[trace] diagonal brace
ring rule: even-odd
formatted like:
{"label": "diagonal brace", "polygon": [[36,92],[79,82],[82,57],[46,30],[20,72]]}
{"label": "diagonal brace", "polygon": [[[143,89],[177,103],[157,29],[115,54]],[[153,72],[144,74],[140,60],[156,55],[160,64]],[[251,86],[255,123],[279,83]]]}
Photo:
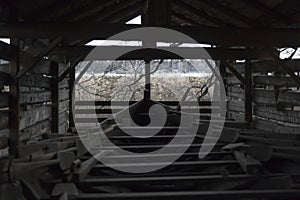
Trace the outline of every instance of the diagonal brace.
{"label": "diagonal brace", "polygon": [[17,78],[20,78],[30,70],[37,64],[47,55],[62,41],[62,37],[59,37],[53,41],[46,47],[33,59],[31,63],[26,66],[21,70],[19,72],[17,75]]}
{"label": "diagonal brace", "polygon": [[243,85],[247,84],[246,83],[246,80],[245,79],[232,65],[225,61],[222,61],[223,64],[236,76]]}
{"label": "diagonal brace", "polygon": [[59,82],[60,82],[70,73],[71,69],[75,67],[78,63],[82,61],[83,57],[81,56],[77,58],[72,61],[69,68],[67,69],[59,76],[58,81]]}

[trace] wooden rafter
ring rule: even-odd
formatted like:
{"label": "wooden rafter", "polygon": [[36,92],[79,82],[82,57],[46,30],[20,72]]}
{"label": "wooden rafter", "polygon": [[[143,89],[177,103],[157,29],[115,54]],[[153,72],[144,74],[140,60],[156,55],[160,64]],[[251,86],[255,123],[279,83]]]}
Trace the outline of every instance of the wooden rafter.
{"label": "wooden rafter", "polygon": [[175,11],[172,12],[172,17],[178,18],[179,19],[193,26],[200,26],[201,24],[197,21],[193,19],[187,17],[183,15],[178,13]]}
{"label": "wooden rafter", "polygon": [[220,3],[219,3],[214,0],[204,0],[200,1],[202,2],[220,12],[221,12],[230,17],[233,19],[237,20],[244,23],[244,24],[249,26],[252,27],[256,27],[260,25],[260,23],[259,23],[253,19],[251,19],[230,8],[225,6]]}
{"label": "wooden rafter", "polygon": [[21,77],[31,69],[38,63],[47,55],[60,43],[61,43],[62,39],[61,36],[53,41],[38,54],[32,61],[32,63],[25,67],[17,74],[17,78],[19,78]]}
{"label": "wooden rafter", "polygon": [[242,1],[245,3],[255,8],[265,14],[267,14],[286,24],[287,25],[288,25],[292,24],[293,20],[283,14],[282,14],[278,12],[274,9],[268,7],[262,3],[256,0],[253,0],[249,1]]}
{"label": "wooden rafter", "polygon": [[73,0],[67,0],[63,1],[59,0],[56,0],[55,2],[45,7],[40,9],[37,11],[33,13],[28,16],[24,16],[25,20],[28,21],[37,21],[42,19],[45,18],[58,17],[53,15],[58,12],[64,10],[71,4],[73,4],[77,2]]}
{"label": "wooden rafter", "polygon": [[76,18],[80,17],[82,14],[86,15],[86,14],[91,12],[92,10],[96,10],[96,11],[100,10],[109,3],[113,2],[110,0],[102,0],[101,2],[96,0],[92,0],[94,1],[90,1],[83,5],[76,6],[72,6],[72,10],[69,12],[64,12],[64,14],[58,19],[61,21],[73,21],[75,17]]}
{"label": "wooden rafter", "polygon": [[83,19],[83,21],[88,22],[97,22],[102,21],[106,18],[111,16],[115,14],[120,14],[119,12],[122,10],[126,9],[128,7],[137,3],[137,1],[136,0],[132,1],[126,1],[123,0],[118,3],[112,5],[104,8],[103,10],[96,12],[90,16],[86,18]]}
{"label": "wooden rafter", "polygon": [[180,8],[182,9],[182,8],[186,10],[194,15],[198,16],[218,26],[226,26],[226,23],[219,19],[209,15],[202,10],[200,10],[192,6],[187,3],[180,0],[175,0],[177,1],[172,2]]}
{"label": "wooden rafter", "polygon": [[121,10],[116,11],[116,13],[105,18],[100,21],[102,22],[106,22],[115,23],[119,22],[124,19],[128,19],[128,16],[139,14],[141,14],[143,3],[139,1],[138,2]]}

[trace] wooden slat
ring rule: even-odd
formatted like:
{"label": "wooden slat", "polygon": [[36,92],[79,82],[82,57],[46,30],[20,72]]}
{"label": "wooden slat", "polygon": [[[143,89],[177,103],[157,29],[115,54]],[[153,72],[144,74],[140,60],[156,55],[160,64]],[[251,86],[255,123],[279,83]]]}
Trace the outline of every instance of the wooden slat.
{"label": "wooden slat", "polygon": [[21,92],[20,95],[20,104],[34,104],[39,103],[50,102],[51,100],[51,92],[46,90],[45,91],[33,92]]}
{"label": "wooden slat", "polygon": [[0,108],[7,108],[9,105],[9,93],[7,92],[0,92]]}
{"label": "wooden slat", "polygon": [[252,78],[255,85],[262,86],[269,86],[286,87],[297,87],[297,83],[296,83],[289,77],[283,77],[265,76],[256,76]]}
{"label": "wooden slat", "polygon": [[8,111],[0,111],[0,130],[8,128]]}
{"label": "wooden slat", "polygon": [[292,126],[288,124],[278,123],[271,121],[269,121],[261,119],[254,119],[253,122],[253,126],[256,128],[267,131],[271,131],[275,133],[295,134],[299,134],[300,130],[300,127],[298,126]]}
{"label": "wooden slat", "polygon": [[20,116],[20,130],[21,130],[34,124],[49,118],[51,117],[51,108],[49,105],[45,105],[43,106],[38,106],[33,108],[26,111],[21,112]]}
{"label": "wooden slat", "polygon": [[[111,101],[94,101],[96,102],[90,101],[76,101],[75,104],[77,106],[111,106]],[[135,103],[136,103],[136,101],[132,101],[128,102],[124,101],[115,101],[114,100],[113,105],[120,106],[127,106],[128,104],[131,105]],[[161,103],[170,106],[177,106],[179,102],[177,101],[158,101]],[[212,105],[212,102],[208,101],[202,101],[198,102],[199,107],[200,106],[210,106]],[[191,101],[187,101],[182,105],[189,106],[194,106],[196,103],[197,102]],[[213,104],[217,105],[217,102],[214,102]]]}
{"label": "wooden slat", "polygon": [[227,111],[227,118],[230,119],[237,121],[243,121],[244,117],[244,114],[239,112],[229,111]]}
{"label": "wooden slat", "polygon": [[21,78],[20,79],[20,86],[25,87],[36,87],[50,89],[51,85],[51,79],[43,76],[39,74],[29,74],[31,75],[26,75]]}
{"label": "wooden slat", "polygon": [[4,86],[8,86],[9,84],[9,74],[5,72],[1,72],[0,70],[0,90],[3,90]]}
{"label": "wooden slat", "polygon": [[20,137],[20,141],[28,141],[33,139],[37,137],[42,135],[43,134],[51,132],[51,120],[47,120],[49,119],[42,121],[41,121],[35,124],[20,131],[21,132]]}
{"label": "wooden slat", "polygon": [[246,111],[245,110],[244,106],[244,102],[242,101],[228,101],[227,104],[227,109],[231,111],[242,112]]}
{"label": "wooden slat", "polygon": [[271,119],[279,121],[293,123],[300,124],[300,111],[288,111],[290,110],[283,111],[279,111],[274,107],[269,107],[256,105],[255,107],[254,105],[254,115],[268,119]]}

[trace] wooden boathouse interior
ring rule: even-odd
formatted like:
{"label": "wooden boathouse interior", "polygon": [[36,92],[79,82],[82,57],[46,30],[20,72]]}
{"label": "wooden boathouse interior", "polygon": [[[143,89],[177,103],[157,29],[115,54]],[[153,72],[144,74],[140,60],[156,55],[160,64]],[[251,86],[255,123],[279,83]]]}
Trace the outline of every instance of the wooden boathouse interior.
{"label": "wooden boathouse interior", "polygon": [[[295,0],[119,0],[0,0],[0,178],[0,200],[77,199],[87,200],[96,199],[116,200],[167,199],[256,199],[300,200],[300,126],[300,49],[300,2]],[[73,88],[78,78],[77,70],[95,46],[85,45],[92,41],[104,40],[118,33],[143,27],[162,27],[177,31],[187,35],[205,47],[180,47],[181,41],[167,41],[178,45],[165,47],[165,51],[156,52],[153,48],[127,54],[122,57],[123,61],[140,60],[148,63],[154,60],[172,60],[181,58],[166,51],[175,48],[192,48],[196,51],[204,48],[217,64],[226,90],[226,120],[220,137],[210,153],[205,158],[199,158],[198,152],[205,136],[199,127],[198,133],[190,146],[176,161],[161,169],[146,173],[129,173],[116,170],[95,159],[82,143],[76,128],[79,123],[88,123],[89,117],[80,117],[77,122],[74,118],[75,106],[80,114],[89,114],[89,106],[96,110],[99,122],[107,123],[113,112],[110,101],[75,101]],[[176,134],[179,125],[174,122],[168,122],[168,126],[162,129],[157,135],[147,139],[130,137],[114,126],[110,130],[109,139],[125,150],[135,152],[135,157],[143,157],[145,153],[164,147]],[[212,102],[199,99],[197,108],[202,114],[192,122],[207,128],[212,119]],[[139,167],[146,163],[135,163],[125,156],[104,154],[107,150],[114,151],[109,146],[98,150],[104,156],[121,159],[129,169]],[[159,102],[174,110],[180,101],[165,101]],[[97,47],[101,52],[117,50],[119,45]],[[141,17],[141,24],[128,24],[127,22],[137,17]],[[145,98],[150,93],[150,84],[146,84]],[[119,105],[119,110],[125,109],[124,102],[113,102]],[[151,157],[167,157],[171,155],[156,154]],[[151,76],[146,64],[145,77]],[[176,147],[170,147],[173,154],[177,153]],[[194,54],[188,59],[201,59]],[[91,130],[86,130],[86,134],[96,134]],[[130,45],[121,47],[130,50]],[[140,131],[148,127],[139,126]],[[162,163],[150,163],[157,166]]]}

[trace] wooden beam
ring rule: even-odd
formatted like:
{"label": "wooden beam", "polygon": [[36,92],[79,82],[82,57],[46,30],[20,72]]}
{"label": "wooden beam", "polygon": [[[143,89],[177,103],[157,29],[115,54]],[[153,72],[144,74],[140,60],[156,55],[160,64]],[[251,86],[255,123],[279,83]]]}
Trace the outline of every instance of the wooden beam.
{"label": "wooden beam", "polygon": [[245,116],[245,121],[250,123],[251,121],[252,123],[252,75],[251,64],[251,60],[246,60],[245,65],[245,77],[244,94],[245,98],[244,98]]}
{"label": "wooden beam", "polygon": [[81,19],[92,11],[95,11],[102,10],[103,7],[107,4],[113,2],[110,0],[102,0],[100,4],[98,1],[90,1],[83,5],[82,4],[76,5],[75,9],[73,5],[72,6],[72,10],[69,12],[64,12],[63,16],[58,19],[61,21],[75,21]]}
{"label": "wooden beam", "polygon": [[70,77],[69,86],[69,120],[69,127],[74,133],[75,131],[75,122],[74,118],[75,104],[75,91],[74,87],[75,81],[75,71],[76,73],[75,67],[78,63],[76,58],[75,60],[71,62],[71,64],[69,68],[69,79]]}
{"label": "wooden beam", "polygon": [[227,62],[226,61],[222,61],[225,66],[238,78],[243,85],[247,84],[246,83],[246,82],[245,78],[233,67],[235,66],[233,66]]}
{"label": "wooden beam", "polygon": [[19,78],[21,77],[34,67],[34,66],[42,60],[44,59],[44,57],[48,55],[62,40],[61,36],[53,41],[38,54],[32,62],[31,64],[25,67],[17,74],[17,78]]}
{"label": "wooden beam", "polygon": [[242,2],[253,7],[260,11],[264,14],[267,14],[273,17],[287,25],[289,25],[293,23],[293,20],[288,17],[285,15],[278,12],[273,8],[273,9],[268,7],[262,3],[256,0],[253,0],[249,1],[244,1]]}
{"label": "wooden beam", "polygon": [[[184,27],[172,26],[171,29],[184,33],[193,38],[200,43],[212,44],[226,46],[274,46],[278,47],[295,46],[300,46],[300,40],[298,40],[300,33],[299,29],[295,28],[293,29],[255,28],[251,29],[235,28],[216,28],[200,26],[198,27]],[[3,24],[0,25],[0,37],[38,38],[55,38],[64,36],[67,39],[105,39],[123,31],[141,27],[140,25],[111,24],[97,23],[80,23],[74,22],[58,23],[45,22],[41,23],[25,23]],[[165,37],[164,42],[174,42],[174,39]],[[127,40],[137,40],[140,38],[127,37]],[[181,40],[175,42],[186,42],[188,41]],[[238,35],[238,37],[233,37],[233,35]]]}
{"label": "wooden beam", "polygon": [[[19,79],[16,76],[18,73],[20,69],[19,60],[19,51],[16,49],[13,53],[13,54],[10,60],[10,75],[11,75],[10,79],[9,92],[10,92],[9,99],[9,152],[10,156],[15,157],[17,157],[17,147],[19,144],[19,138],[20,130],[19,132],[20,126],[20,105],[19,101],[20,89]],[[11,40],[12,45],[19,47],[19,42],[21,42],[17,39],[13,38]]]}
{"label": "wooden beam", "polygon": [[[205,50],[213,59],[220,60],[240,60],[242,59],[269,60],[273,58],[264,50],[256,49],[239,49],[225,48],[217,47],[219,48],[204,47],[206,48],[198,47],[192,47],[194,48],[186,47],[160,47],[164,52],[156,50],[150,49],[144,49],[141,47],[119,46],[59,46],[54,49],[49,55],[65,56],[69,57],[86,56],[95,48],[100,52],[118,52],[122,51],[127,52],[135,52],[127,54],[121,56],[120,59],[129,60],[148,58],[155,59],[180,59],[182,58],[178,55],[169,52],[173,50],[183,52],[188,55],[187,58],[193,59],[197,59],[206,58],[206,56],[199,53]],[[108,60],[114,58],[113,54],[108,55],[100,54],[98,60]]]}
{"label": "wooden beam", "polygon": [[223,5],[222,4],[222,3],[217,2],[214,0],[204,0],[200,1],[202,2],[220,12],[221,12],[230,17],[233,19],[243,22],[244,24],[249,26],[252,27],[256,27],[260,25],[260,23],[259,23],[253,19],[251,19],[243,15],[239,12],[232,9]]}
{"label": "wooden beam", "polygon": [[170,0],[159,1],[155,0],[146,0],[145,3],[145,5],[142,17],[142,24],[146,26],[169,26],[171,21],[171,7]]}
{"label": "wooden beam", "polygon": [[190,24],[192,26],[197,26],[201,25],[199,22],[193,19],[189,18],[184,15],[177,13],[175,12],[177,11],[172,11],[172,18],[174,18],[174,17],[179,19],[185,22],[186,23]]}
{"label": "wooden beam", "polygon": [[57,0],[53,3],[51,3],[51,4],[41,8],[34,12],[31,12],[31,14],[27,16],[24,17],[26,21],[37,21],[46,18],[46,19],[53,18],[51,19],[59,17],[56,14],[56,16],[53,14],[62,13],[62,9],[65,13],[66,9],[67,8],[68,8],[70,4],[74,4],[76,2],[73,0],[67,0],[63,1]]}
{"label": "wooden beam", "polygon": [[58,133],[59,131],[59,93],[58,74],[58,63],[53,61],[51,63],[52,76],[51,93],[51,115],[51,132],[54,133]]}
{"label": "wooden beam", "polygon": [[140,0],[136,0],[130,1],[122,0],[118,3],[115,3],[109,6],[105,7],[101,10],[95,13],[88,17],[83,19],[83,21],[88,22],[95,22],[104,21],[105,19],[110,17],[116,14],[121,14],[122,10],[125,11],[126,9],[127,8],[133,5],[140,3]]}
{"label": "wooden beam", "polygon": [[204,19],[218,26],[226,26],[227,24],[221,20],[210,15],[205,12],[203,11],[205,10],[199,10],[199,9],[194,7],[187,3],[180,0],[176,0],[172,2],[177,6],[177,7],[181,9],[185,9],[186,10],[194,15],[199,16],[199,17]]}

